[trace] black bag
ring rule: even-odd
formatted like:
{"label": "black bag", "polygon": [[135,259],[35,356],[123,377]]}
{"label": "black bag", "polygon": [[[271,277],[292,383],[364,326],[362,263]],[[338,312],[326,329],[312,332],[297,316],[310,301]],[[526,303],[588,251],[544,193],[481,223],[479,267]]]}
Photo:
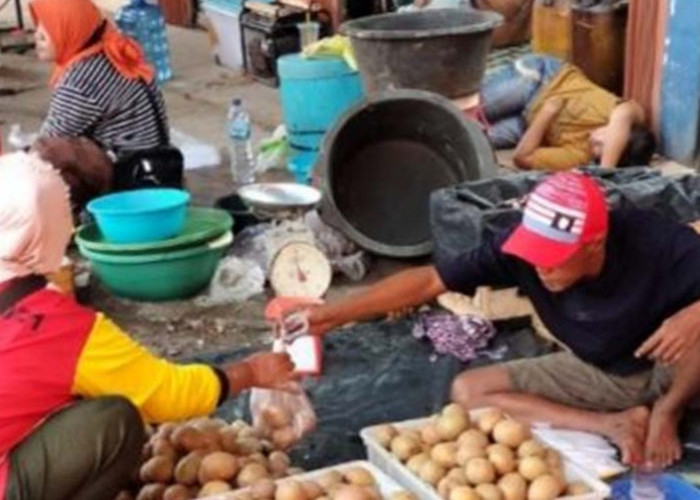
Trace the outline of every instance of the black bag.
{"label": "black bag", "polygon": [[149,149],[129,151],[120,151],[114,164],[112,187],[112,191],[119,191],[143,188],[161,187],[182,188],[184,175],[184,158],[179,149],[169,144],[165,126],[161,119],[155,97],[145,81],[141,80],[146,91],[151,106],[157,118],[159,139],[162,145]]}

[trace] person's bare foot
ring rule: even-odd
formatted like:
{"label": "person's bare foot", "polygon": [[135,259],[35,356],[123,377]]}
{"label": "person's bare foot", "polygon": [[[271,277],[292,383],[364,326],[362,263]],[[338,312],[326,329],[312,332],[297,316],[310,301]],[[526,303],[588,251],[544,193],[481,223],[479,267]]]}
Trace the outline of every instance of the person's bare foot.
{"label": "person's bare foot", "polygon": [[644,457],[644,448],[650,412],[645,406],[639,406],[620,412],[614,413],[607,415],[608,421],[606,435],[619,449],[621,453],[623,463],[630,465],[642,464]]}
{"label": "person's bare foot", "polygon": [[657,468],[666,468],[681,458],[682,450],[678,435],[678,425],[682,415],[682,411],[675,409],[670,409],[665,406],[662,401],[658,401],[653,407],[649,421],[648,429],[645,446],[645,460]]}

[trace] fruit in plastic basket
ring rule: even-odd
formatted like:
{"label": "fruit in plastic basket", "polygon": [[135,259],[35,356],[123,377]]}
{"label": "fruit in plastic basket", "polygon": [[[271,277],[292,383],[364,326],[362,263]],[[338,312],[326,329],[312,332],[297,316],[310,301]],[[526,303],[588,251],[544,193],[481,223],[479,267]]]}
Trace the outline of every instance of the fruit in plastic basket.
{"label": "fruit in plastic basket", "polygon": [[526,500],[528,487],[527,482],[519,473],[514,472],[505,475],[499,480],[497,484],[503,494],[504,500]]}
{"label": "fruit in plastic basket", "polygon": [[515,455],[511,449],[505,446],[503,447],[491,448],[491,450],[488,454],[488,459],[493,465],[499,475],[503,475],[514,471],[517,465]]}
{"label": "fruit in plastic basket", "polygon": [[482,500],[472,487],[465,486],[456,486],[450,493],[449,500]]}
{"label": "fruit in plastic basket", "polygon": [[332,497],[333,500],[373,500],[372,494],[364,488],[360,486],[354,485],[344,485],[338,489]]}
{"label": "fruit in plastic basket", "polygon": [[206,483],[198,493],[198,498],[205,498],[205,497],[221,493],[224,493],[232,490],[231,486],[225,481],[215,480]]}
{"label": "fruit in plastic basket", "polygon": [[236,479],[236,483],[238,487],[242,488],[254,485],[264,479],[269,479],[270,474],[266,467],[259,463],[249,463],[240,470]]}
{"label": "fruit in plastic basket", "polygon": [[481,484],[475,487],[476,492],[482,500],[503,500],[503,495],[501,491],[498,487],[493,484]]}
{"label": "fruit in plastic basket", "polygon": [[252,497],[256,500],[264,500],[274,498],[276,487],[275,483],[270,479],[260,479],[253,484],[252,484],[249,491]]}
{"label": "fruit in plastic basket", "polygon": [[466,464],[465,473],[470,484],[475,485],[494,482],[496,478],[496,472],[494,467],[489,460],[482,458],[473,458]]}
{"label": "fruit in plastic basket", "polygon": [[469,416],[466,410],[457,403],[451,403],[443,408],[441,412],[442,417],[443,416],[457,415],[465,417],[469,420]]}
{"label": "fruit in plastic basket", "polygon": [[324,495],[324,492],[320,485],[314,481],[303,481],[302,486],[308,499],[311,500],[315,500]]}
{"label": "fruit in plastic basket", "polygon": [[227,495],[226,500],[255,500],[250,493],[246,492],[238,492],[240,493],[230,494],[232,495]]}
{"label": "fruit in plastic basket", "polygon": [[412,436],[401,433],[392,440],[390,447],[393,454],[402,461],[404,462],[414,455],[421,451],[420,443]]}
{"label": "fruit in plastic basket", "polygon": [[407,461],[406,465],[409,470],[417,476],[423,464],[427,462],[430,458],[427,453],[420,453],[413,456]]}
{"label": "fruit in plastic basket", "polygon": [[158,483],[148,484],[142,487],[137,496],[135,500],[161,500],[166,489],[166,485]]}
{"label": "fruit in plastic basket", "polygon": [[299,481],[293,480],[287,480],[280,483],[277,487],[275,495],[275,500],[307,500],[306,494],[303,487]]}
{"label": "fruit in plastic basket", "polygon": [[489,408],[479,417],[478,422],[478,427],[482,432],[486,434],[490,434],[493,430],[496,424],[504,418],[503,413],[499,409],[493,408]]}
{"label": "fruit in plastic basket", "polygon": [[529,481],[533,481],[539,477],[549,473],[549,468],[545,461],[541,458],[532,456],[534,457],[527,457],[521,460],[517,471],[526,479]]}
{"label": "fruit in plastic basket", "polygon": [[175,484],[168,487],[163,494],[163,500],[190,500],[196,497],[191,490],[187,487],[183,485],[179,484]]}
{"label": "fruit in plastic basket", "polygon": [[459,485],[467,485],[468,481],[466,475],[466,473],[463,467],[456,467],[447,472],[446,477],[452,480]]}
{"label": "fruit in plastic basket", "polygon": [[153,482],[158,483],[168,483],[173,478],[174,466],[173,459],[168,456],[155,456],[142,465],[140,472],[140,478],[145,483]]}
{"label": "fruit in plastic basket", "polygon": [[388,449],[394,437],[398,436],[398,431],[392,425],[388,424],[384,424],[376,427],[373,432],[373,437],[380,445],[386,449]]}
{"label": "fruit in plastic basket", "polygon": [[485,458],[487,455],[485,448],[482,447],[482,446],[469,445],[465,446],[460,446],[457,451],[456,458],[457,464],[461,466],[465,466],[468,461],[473,458]]}
{"label": "fruit in plastic basket", "polygon": [[421,467],[418,474],[421,479],[431,485],[436,486],[439,482],[446,474],[445,468],[441,466],[432,460],[427,460]]}
{"label": "fruit in plastic basket", "polygon": [[214,481],[229,481],[235,477],[239,469],[238,461],[236,457],[226,452],[215,452],[208,455],[203,458],[200,467],[198,477],[201,484],[205,484]]}
{"label": "fruit in plastic basket", "polygon": [[438,443],[442,440],[439,432],[435,423],[430,423],[420,428],[420,433],[422,442],[430,446],[432,446]]}
{"label": "fruit in plastic basket", "polygon": [[375,479],[371,473],[362,467],[352,467],[343,471],[344,479],[350,484],[360,486],[372,486],[376,484]]}
{"label": "fruit in plastic basket", "polygon": [[457,482],[447,477],[443,477],[439,482],[436,488],[439,496],[444,499],[448,499],[451,491],[455,486],[461,486]]}
{"label": "fruit in plastic basket", "polygon": [[517,448],[523,442],[529,438],[530,436],[528,428],[524,425],[514,420],[506,419],[496,424],[493,430],[493,437],[496,442],[508,445],[512,448]]}
{"label": "fruit in plastic basket", "polygon": [[463,432],[468,428],[470,423],[468,418],[465,414],[456,412],[442,415],[437,419],[436,428],[441,439],[445,441],[453,441]]}
{"label": "fruit in plastic basket", "polygon": [[543,458],[546,458],[546,448],[541,444],[533,439],[530,439],[525,441],[518,447],[517,454],[519,458],[523,458],[531,456],[535,456]]}
{"label": "fruit in plastic basket", "polygon": [[484,448],[489,445],[489,439],[487,435],[477,429],[469,429],[460,434],[457,442],[459,446],[478,446]]}
{"label": "fruit in plastic basket", "polygon": [[550,475],[543,475],[534,480],[529,486],[527,500],[553,500],[557,498],[561,492],[561,484],[557,479]]}
{"label": "fruit in plastic basket", "polygon": [[181,485],[192,486],[197,483],[198,474],[204,454],[202,452],[194,451],[182,458],[177,464],[174,475],[175,481]]}
{"label": "fruit in plastic basket", "polygon": [[457,465],[457,453],[458,449],[456,443],[450,442],[448,443],[441,443],[434,446],[430,453],[430,458],[440,465],[448,469]]}
{"label": "fruit in plastic basket", "polygon": [[567,495],[572,496],[583,495],[590,492],[590,488],[586,484],[582,482],[575,482],[568,485],[566,492]]}
{"label": "fruit in plastic basket", "polygon": [[399,492],[393,493],[389,498],[389,500],[418,500],[416,496],[413,494],[409,492],[405,491],[401,491]]}
{"label": "fruit in plastic basket", "polygon": [[341,484],[343,480],[342,474],[336,470],[330,470],[319,477],[316,481],[321,487],[323,489],[327,491],[333,487],[334,485]]}

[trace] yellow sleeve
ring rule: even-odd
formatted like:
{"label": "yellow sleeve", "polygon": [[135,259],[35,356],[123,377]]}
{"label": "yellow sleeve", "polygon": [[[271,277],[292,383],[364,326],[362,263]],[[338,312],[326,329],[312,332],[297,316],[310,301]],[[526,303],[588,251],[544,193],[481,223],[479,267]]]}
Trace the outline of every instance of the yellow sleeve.
{"label": "yellow sleeve", "polygon": [[98,313],[95,323],[81,354],[74,379],[73,393],[85,397],[95,397],[105,395],[121,395],[129,399],[140,411],[145,420],[149,422],[173,421],[211,414],[215,409],[221,393],[221,382],[211,367],[202,364],[178,365],[156,357],[145,348],[132,339],[113,323],[102,315]]}
{"label": "yellow sleeve", "polygon": [[556,171],[567,170],[578,167],[587,165],[590,161],[589,155],[585,152],[575,148],[564,146],[559,147],[541,147],[537,149],[528,157],[528,161],[531,165],[531,169],[542,170],[552,170]]}

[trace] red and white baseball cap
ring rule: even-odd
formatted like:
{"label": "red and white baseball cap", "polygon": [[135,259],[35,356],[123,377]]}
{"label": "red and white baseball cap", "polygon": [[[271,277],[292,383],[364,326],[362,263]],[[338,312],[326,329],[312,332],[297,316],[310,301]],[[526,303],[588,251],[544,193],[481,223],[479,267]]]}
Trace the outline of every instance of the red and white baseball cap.
{"label": "red and white baseball cap", "polygon": [[560,266],[570,258],[584,245],[606,234],[608,229],[608,209],[604,193],[595,180],[588,176],[578,172],[569,172],[552,175],[536,186],[527,199],[521,224],[511,235],[502,246],[502,251],[520,258],[534,266],[549,268]]}

